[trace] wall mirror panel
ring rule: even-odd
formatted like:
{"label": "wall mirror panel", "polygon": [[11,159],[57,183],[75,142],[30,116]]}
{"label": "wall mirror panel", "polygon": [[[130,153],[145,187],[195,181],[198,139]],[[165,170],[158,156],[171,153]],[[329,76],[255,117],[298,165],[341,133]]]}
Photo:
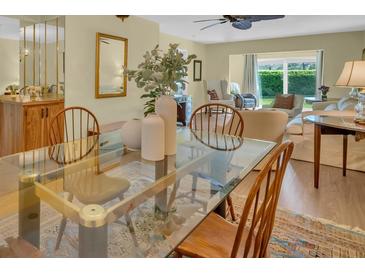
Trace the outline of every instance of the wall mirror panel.
{"label": "wall mirror panel", "polygon": [[96,33],[96,65],[95,72],[96,70],[95,83],[95,98],[117,97],[126,96],[127,92],[127,77],[123,75],[123,67],[127,67],[128,51],[128,40],[122,37],[100,33]]}
{"label": "wall mirror panel", "polygon": [[20,39],[20,87],[36,86],[41,88],[44,93],[64,94],[64,30],[65,18],[54,16],[42,16],[35,18],[29,17],[21,18]]}

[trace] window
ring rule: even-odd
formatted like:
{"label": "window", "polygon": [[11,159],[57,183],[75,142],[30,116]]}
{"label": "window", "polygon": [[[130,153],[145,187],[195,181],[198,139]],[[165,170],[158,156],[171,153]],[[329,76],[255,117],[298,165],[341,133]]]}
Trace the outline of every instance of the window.
{"label": "window", "polygon": [[303,52],[290,52],[280,53],[258,54],[258,72],[259,84],[262,96],[261,101],[263,105],[270,105],[277,94],[300,94],[306,96],[315,96],[316,92],[316,79],[317,75],[316,66],[317,51],[305,51]]}

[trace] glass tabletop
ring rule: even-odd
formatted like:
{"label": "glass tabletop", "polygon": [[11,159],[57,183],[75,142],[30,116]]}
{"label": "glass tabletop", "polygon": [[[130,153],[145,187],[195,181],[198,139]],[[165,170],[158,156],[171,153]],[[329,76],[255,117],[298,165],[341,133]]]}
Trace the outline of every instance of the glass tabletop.
{"label": "glass tabletop", "polygon": [[365,125],[362,125],[358,123],[354,122],[354,117],[346,116],[336,116],[316,115],[309,115],[304,118],[304,120],[312,123],[319,124],[324,126],[328,126],[347,130],[351,130],[361,132],[365,132]]}
{"label": "glass tabletop", "polygon": [[69,153],[78,153],[79,149],[87,140],[77,143],[59,145],[12,155],[0,159],[0,173],[2,178],[0,186],[0,248],[7,247],[10,239],[20,238],[38,248],[44,257],[167,257],[181,241],[186,238],[207,215],[223,202],[225,198],[239,183],[274,147],[274,143],[245,138],[195,131],[181,127],[177,131],[177,153],[161,161],[153,162],[142,159],[139,151],[128,150],[123,144],[119,130],[101,135],[97,144],[86,156],[67,164],[63,164],[55,160],[54,153],[62,154],[66,159]]}

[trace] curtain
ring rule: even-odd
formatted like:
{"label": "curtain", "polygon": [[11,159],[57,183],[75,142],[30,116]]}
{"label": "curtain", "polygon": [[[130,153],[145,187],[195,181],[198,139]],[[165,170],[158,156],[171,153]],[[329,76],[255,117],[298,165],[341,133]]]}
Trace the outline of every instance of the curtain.
{"label": "curtain", "polygon": [[316,90],[315,92],[316,98],[320,98],[321,97],[321,93],[319,89],[323,84],[323,58],[324,58],[323,54],[323,50],[318,50],[316,54]]}
{"label": "curtain", "polygon": [[260,94],[260,90],[258,86],[258,72],[257,55],[255,54],[245,54],[244,57],[244,66],[243,70],[244,76],[243,74],[242,92],[245,93],[250,93],[255,95],[257,99],[257,104],[258,104],[261,97]]}

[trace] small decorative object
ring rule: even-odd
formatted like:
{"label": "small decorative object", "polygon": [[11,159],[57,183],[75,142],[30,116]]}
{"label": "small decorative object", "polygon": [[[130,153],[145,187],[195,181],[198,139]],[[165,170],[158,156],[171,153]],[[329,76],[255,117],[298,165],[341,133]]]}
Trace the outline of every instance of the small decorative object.
{"label": "small decorative object", "polygon": [[200,60],[194,60],[193,65],[193,80],[196,81],[201,81],[202,75],[202,61]]}
{"label": "small decorative object", "polygon": [[329,91],[329,87],[324,85],[323,85],[319,88],[317,89],[321,91],[322,100],[325,101],[327,100],[327,94]]}
{"label": "small decorative object", "polygon": [[36,86],[29,86],[27,89],[27,93],[31,96],[29,97],[33,99],[37,97],[37,91],[35,87]]}
{"label": "small decorative object", "polygon": [[358,102],[355,107],[356,114],[355,118],[355,122],[356,122],[360,124],[365,124],[365,91],[360,91],[358,94]]}
{"label": "small decorative object", "polygon": [[361,124],[365,124],[365,90],[364,92],[365,84],[365,60],[361,61],[350,61],[345,63],[343,70],[336,83],[336,86],[346,87],[357,88],[359,89],[358,96],[358,103],[355,107],[356,114],[354,118],[354,121]]}
{"label": "small decorative object", "polygon": [[128,149],[135,150],[139,150],[141,147],[141,143],[142,125],[142,121],[139,119],[134,119],[130,120],[124,124],[121,130],[122,142],[126,145]]}
{"label": "small decorative object", "polygon": [[171,96],[165,95],[161,95],[157,100],[155,105],[156,113],[164,120],[165,130],[165,155],[172,155],[176,154],[176,135],[177,109],[177,105],[175,100]]}
{"label": "small decorative object", "polygon": [[159,161],[164,159],[165,153],[165,127],[163,119],[155,113],[151,113],[142,120],[142,133],[141,150],[142,158],[147,160],[154,161]]}
{"label": "small decorative object", "polygon": [[137,70],[130,70],[124,67],[124,75],[127,75],[129,81],[134,79],[138,88],[143,88],[145,93],[141,97],[142,99],[146,99],[144,107],[144,115],[146,116],[150,113],[155,113],[155,105],[157,97],[164,95],[170,95],[178,90],[178,84],[184,90],[187,82],[185,79],[188,69],[187,65],[191,63],[192,60],[196,58],[196,55],[188,55],[188,57],[184,58],[182,53],[178,50],[178,44],[170,44],[166,53],[162,53],[158,45],[152,50],[145,53],[143,62],[139,64]]}

